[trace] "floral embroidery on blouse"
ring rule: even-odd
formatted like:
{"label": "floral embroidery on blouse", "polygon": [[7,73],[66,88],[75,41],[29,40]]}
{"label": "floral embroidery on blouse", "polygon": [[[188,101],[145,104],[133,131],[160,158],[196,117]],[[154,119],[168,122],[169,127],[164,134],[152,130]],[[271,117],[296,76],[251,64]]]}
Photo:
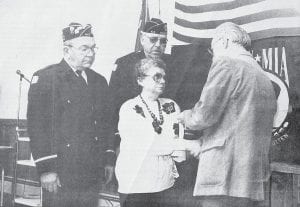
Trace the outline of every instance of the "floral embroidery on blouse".
{"label": "floral embroidery on blouse", "polygon": [[145,115],[143,110],[142,107],[138,106],[140,105],[135,105],[135,107],[133,108],[136,112],[137,113],[144,117],[145,119]]}
{"label": "floral embroidery on blouse", "polygon": [[169,102],[171,103],[166,103],[162,105],[163,109],[163,111],[167,114],[169,114],[175,112],[175,106],[173,102]]}

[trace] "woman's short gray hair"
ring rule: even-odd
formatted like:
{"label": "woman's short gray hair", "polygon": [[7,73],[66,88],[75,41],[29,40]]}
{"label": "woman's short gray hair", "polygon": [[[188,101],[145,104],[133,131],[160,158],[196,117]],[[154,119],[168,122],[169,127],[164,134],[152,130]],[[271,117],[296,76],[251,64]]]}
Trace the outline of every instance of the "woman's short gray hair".
{"label": "woman's short gray hair", "polygon": [[136,79],[139,79],[145,77],[148,70],[152,67],[157,67],[166,70],[166,65],[163,60],[162,60],[158,58],[145,58],[136,63],[135,68],[135,73]]}
{"label": "woman's short gray hair", "polygon": [[222,39],[227,39],[234,43],[238,44],[242,46],[246,49],[249,50],[251,46],[251,41],[250,37],[246,31],[238,25],[231,22],[225,22],[217,27],[215,30],[212,41],[216,41]]}

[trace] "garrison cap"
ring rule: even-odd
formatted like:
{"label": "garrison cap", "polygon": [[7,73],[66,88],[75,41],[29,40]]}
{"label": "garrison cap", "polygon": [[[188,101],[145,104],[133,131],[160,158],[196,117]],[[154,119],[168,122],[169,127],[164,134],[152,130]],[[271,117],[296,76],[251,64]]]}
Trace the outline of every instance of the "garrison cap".
{"label": "garrison cap", "polygon": [[161,34],[165,34],[163,35],[167,34],[167,23],[161,22],[163,21],[157,18],[153,18],[149,21],[147,21],[142,31],[146,33]]}
{"label": "garrison cap", "polygon": [[76,38],[81,37],[93,37],[92,31],[91,30],[92,26],[89,24],[88,24],[84,27],[79,23],[72,23],[74,22],[70,23],[68,27],[67,27],[62,30],[63,36],[63,42]]}

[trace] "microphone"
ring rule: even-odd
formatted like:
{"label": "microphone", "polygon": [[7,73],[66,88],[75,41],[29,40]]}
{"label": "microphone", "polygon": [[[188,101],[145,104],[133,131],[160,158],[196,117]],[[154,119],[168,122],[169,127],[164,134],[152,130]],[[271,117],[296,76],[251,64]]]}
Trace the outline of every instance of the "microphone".
{"label": "microphone", "polygon": [[16,73],[17,74],[20,76],[20,80],[23,78],[24,79],[28,82],[31,83],[31,81],[24,76],[26,75],[22,74],[23,73],[19,70],[17,70]]}

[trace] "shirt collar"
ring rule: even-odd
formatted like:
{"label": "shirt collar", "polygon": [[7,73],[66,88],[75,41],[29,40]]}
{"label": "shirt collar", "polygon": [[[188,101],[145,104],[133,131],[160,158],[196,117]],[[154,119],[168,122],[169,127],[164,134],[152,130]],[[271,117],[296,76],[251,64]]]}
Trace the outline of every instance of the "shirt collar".
{"label": "shirt collar", "polygon": [[[69,66],[72,70],[76,76],[79,76],[76,72],[77,69],[73,68],[71,65],[71,63],[70,65],[67,59],[64,59],[65,61]],[[85,71],[83,69],[82,71],[82,76],[85,76],[83,75],[87,76],[86,75]]]}
{"label": "shirt collar", "polygon": [[[77,77],[79,76],[77,72],[76,74],[76,70],[78,69],[73,68],[66,59],[64,59],[65,61],[72,70]],[[84,71],[83,69],[81,74],[85,81],[87,82],[87,76],[85,70]]]}

